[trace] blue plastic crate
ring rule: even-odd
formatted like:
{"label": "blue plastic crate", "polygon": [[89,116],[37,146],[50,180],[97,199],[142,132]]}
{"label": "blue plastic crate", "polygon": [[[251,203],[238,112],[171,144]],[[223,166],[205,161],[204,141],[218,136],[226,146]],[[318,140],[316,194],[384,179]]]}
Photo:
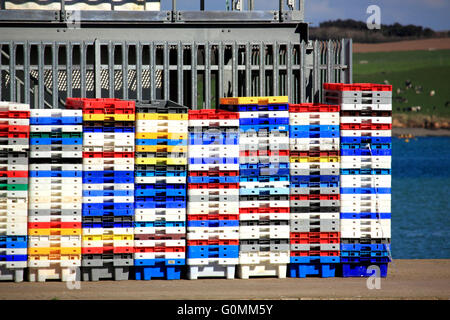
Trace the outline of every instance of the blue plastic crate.
{"label": "blue plastic crate", "polygon": [[[290,170],[289,169],[277,168],[261,168],[259,169],[244,169],[240,170],[240,176],[243,177],[243,176],[250,177],[273,176],[277,175],[280,176],[289,176],[290,172]],[[242,179],[239,181],[243,181]]]}
{"label": "blue plastic crate", "polygon": [[170,266],[160,265],[162,266],[144,267],[135,267],[135,280],[150,280],[153,278],[162,278],[168,280],[177,280],[181,279],[182,267],[180,266]]}
{"label": "blue plastic crate", "polygon": [[382,213],[365,212],[355,213],[351,213],[341,212],[340,215],[340,219],[391,219],[391,214],[390,212]]}
{"label": "blue plastic crate", "polygon": [[339,182],[307,182],[295,183],[291,181],[291,188],[334,188],[339,187]]}
{"label": "blue plastic crate", "polygon": [[341,148],[341,156],[391,156],[392,154],[392,150],[388,149],[384,150],[374,149],[360,149],[342,150]]}
{"label": "blue plastic crate", "polygon": [[379,268],[380,272],[379,277],[386,277],[387,275],[388,263],[377,263],[369,264],[365,263],[361,264],[357,263],[342,263],[342,277],[369,277],[376,274],[376,270],[367,271],[370,268],[375,266]]}
{"label": "blue plastic crate", "polygon": [[253,169],[269,168],[278,169],[289,169],[289,163],[261,163],[251,164],[248,163],[244,164],[240,164],[240,170]]}
{"label": "blue plastic crate", "polygon": [[391,258],[387,257],[341,257],[341,263],[348,263],[365,264],[369,263],[370,264],[385,263],[389,263]]}
{"label": "blue plastic crate", "polygon": [[73,117],[31,117],[30,120],[30,125],[78,125],[83,123],[83,119],[82,116],[77,116]]}
{"label": "blue plastic crate", "polygon": [[186,252],[188,258],[196,259],[207,258],[239,258],[239,246],[235,245],[219,245],[217,246],[188,246],[187,249],[187,254]]}
{"label": "blue plastic crate", "polygon": [[134,265],[137,266],[182,266],[186,265],[186,259],[135,259],[134,261]]}
{"label": "blue plastic crate", "polygon": [[134,184],[134,173],[132,177],[123,176],[109,177],[83,177],[83,181],[82,179],[83,184]]}
{"label": "blue plastic crate", "polygon": [[359,243],[353,244],[342,244],[341,242],[340,247],[341,247],[341,251],[387,251],[391,248],[390,244],[363,244]]}
{"label": "blue plastic crate", "polygon": [[97,210],[82,210],[82,216],[98,217],[103,216],[133,216],[134,214],[134,209],[125,210],[123,209],[113,210],[115,209],[109,210],[101,210],[95,209]]}
{"label": "blue plastic crate", "polygon": [[328,257],[322,256],[313,256],[307,257],[309,256],[299,257],[295,257],[291,256],[290,259],[290,263],[293,264],[323,264],[336,263],[340,263],[342,259],[338,256],[332,256]]}
{"label": "blue plastic crate", "polygon": [[239,220],[189,220],[187,224],[188,227],[206,227],[210,228],[227,227],[239,227]]}
{"label": "blue plastic crate", "polygon": [[292,264],[292,263],[288,265],[288,271],[289,277],[294,278],[303,278],[311,276],[317,276],[323,278],[335,277],[336,275],[337,263],[323,264]]}
{"label": "blue plastic crate", "polygon": [[0,262],[12,262],[27,261],[27,255],[0,255]]}
{"label": "blue plastic crate", "polygon": [[240,118],[239,121],[240,126],[249,125],[289,125],[289,118]]}
{"label": "blue plastic crate", "polygon": [[378,258],[389,257],[389,253],[387,250],[381,251],[377,250],[377,251],[368,250],[370,251],[354,250],[352,251],[341,251],[341,257],[344,258]]}
{"label": "blue plastic crate", "polygon": [[164,227],[179,227],[183,228],[186,227],[186,222],[184,221],[155,221],[151,222],[134,222],[134,227],[136,228],[153,227],[157,228]]}
{"label": "blue plastic crate", "polygon": [[188,179],[188,183],[197,183],[195,184],[202,183],[239,183],[239,176],[229,176],[209,177],[197,177],[189,176]]}
{"label": "blue plastic crate", "polygon": [[160,197],[174,198],[175,200],[175,197],[186,197],[186,190],[160,190],[156,189],[154,190],[136,190],[134,194],[137,197],[147,197],[151,198]]}
{"label": "blue plastic crate", "polygon": [[343,144],[368,144],[366,143],[372,144],[376,144],[378,143],[383,144],[388,143],[392,143],[392,137],[346,137],[342,136],[339,141]]}
{"label": "blue plastic crate", "polygon": [[392,148],[392,144],[390,143],[371,143],[373,144],[367,143],[343,143],[341,142],[340,146],[341,150],[356,150],[360,149],[365,150],[365,149],[380,150],[391,150]]}
{"label": "blue plastic crate", "polygon": [[48,171],[40,170],[34,171],[36,170],[30,170],[29,173],[29,177],[50,178],[60,178],[58,177],[65,178],[82,177],[83,172],[81,171],[62,171],[64,170],[58,171]]}
{"label": "blue plastic crate", "polygon": [[185,190],[185,188],[186,188],[184,183],[180,184],[164,183],[159,182],[157,183],[151,184],[147,183],[141,184],[136,184],[135,186],[135,190],[160,190],[158,191]]}
{"label": "blue plastic crate", "polygon": [[272,182],[285,181],[289,181],[290,176],[289,175],[275,176],[246,176],[241,174],[240,178],[240,182]]}
{"label": "blue plastic crate", "polygon": [[259,195],[263,196],[278,195],[290,195],[290,188],[260,188],[254,189],[244,188],[240,188],[240,192],[239,190],[240,195]]}
{"label": "blue plastic crate", "polygon": [[340,191],[340,193],[343,194],[387,194],[391,194],[391,188],[342,188],[341,186]]}
{"label": "blue plastic crate", "polygon": [[339,131],[333,132],[335,131],[324,131],[316,132],[300,131],[292,132],[292,130],[289,134],[290,139],[291,138],[318,138],[339,138],[340,134]]}
{"label": "blue plastic crate", "polygon": [[118,196],[125,197],[134,196],[134,191],[132,190],[83,190],[83,197],[120,197]]}
{"label": "blue plastic crate", "polygon": [[241,133],[250,132],[254,131],[257,132],[261,131],[278,132],[288,132],[289,128],[289,125],[241,125],[239,128]]}

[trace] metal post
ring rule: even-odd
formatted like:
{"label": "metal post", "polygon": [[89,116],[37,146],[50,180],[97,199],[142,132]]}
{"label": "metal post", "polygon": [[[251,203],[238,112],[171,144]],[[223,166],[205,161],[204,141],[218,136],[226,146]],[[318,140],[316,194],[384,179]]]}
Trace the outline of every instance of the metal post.
{"label": "metal post", "polygon": [[68,42],[66,46],[66,68],[67,88],[67,97],[72,97],[72,60],[73,56],[72,55],[72,51],[73,47],[71,42]]}
{"label": "metal post", "polygon": [[172,0],[172,11],[175,12],[176,10],[177,5],[177,1],[176,0]]}
{"label": "metal post", "polygon": [[53,108],[58,108],[58,72],[57,68],[58,58],[58,48],[59,48],[56,44],[56,42],[53,42],[52,45],[52,104]]}
{"label": "metal post", "polygon": [[94,45],[95,55],[94,64],[95,62],[94,71],[94,77],[95,93],[95,97],[97,98],[101,98],[101,68],[100,43],[98,39],[95,39]]}
{"label": "metal post", "polygon": [[16,59],[16,45],[12,40],[9,45],[9,60],[10,64],[9,68],[10,84],[10,100],[12,101],[16,101],[16,73],[15,69],[16,65],[15,61]]}
{"label": "metal post", "polygon": [[115,96],[115,88],[114,84],[115,70],[114,53],[115,55],[115,47],[112,41],[109,41],[108,46],[108,61],[109,89],[109,98],[114,98]]}
{"label": "metal post", "polygon": [[200,0],[200,10],[203,11],[205,10],[205,0]]}
{"label": "metal post", "polygon": [[143,52],[142,46],[140,41],[138,41],[136,45],[136,85],[136,98],[138,101],[142,100],[142,86],[140,85],[142,82],[142,50]]}
{"label": "metal post", "polygon": [[[29,60],[30,56],[29,49],[30,51],[30,46],[28,41],[27,40],[24,44],[24,92],[25,98],[24,102],[27,104],[30,104],[30,73],[29,68],[30,62],[29,64],[30,58]],[[0,92],[1,90],[1,85],[0,87]]]}
{"label": "metal post", "polygon": [[248,11],[253,11],[254,9],[254,0],[248,0]]}

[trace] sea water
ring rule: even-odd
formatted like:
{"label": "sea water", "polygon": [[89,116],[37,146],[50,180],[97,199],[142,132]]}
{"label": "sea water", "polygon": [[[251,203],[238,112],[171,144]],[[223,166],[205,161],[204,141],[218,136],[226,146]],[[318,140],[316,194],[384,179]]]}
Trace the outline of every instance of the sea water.
{"label": "sea water", "polygon": [[392,259],[435,259],[450,258],[450,137],[418,137],[407,142],[401,139],[393,138],[392,183]]}

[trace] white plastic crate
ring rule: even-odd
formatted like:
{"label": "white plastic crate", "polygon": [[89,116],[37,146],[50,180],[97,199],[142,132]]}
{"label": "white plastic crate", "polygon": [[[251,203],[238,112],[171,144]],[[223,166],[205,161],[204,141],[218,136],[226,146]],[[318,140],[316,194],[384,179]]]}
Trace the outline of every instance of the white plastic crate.
{"label": "white plastic crate", "polygon": [[340,131],[341,137],[391,137],[392,135],[392,131],[390,130],[342,130]]}
{"label": "white plastic crate", "polygon": [[350,110],[361,111],[392,111],[392,104],[341,104],[340,106],[341,110]]}
{"label": "white plastic crate", "polygon": [[290,255],[289,251],[283,251],[279,252],[239,252],[239,264],[243,265],[250,264],[285,264],[290,263]]}
{"label": "white plastic crate", "polygon": [[356,117],[341,117],[339,121],[343,124],[359,124],[363,123],[382,124],[392,124],[392,117],[363,117],[360,116]]}
{"label": "white plastic crate", "polygon": [[185,247],[186,245],[186,240],[134,240],[134,246],[137,247]]}

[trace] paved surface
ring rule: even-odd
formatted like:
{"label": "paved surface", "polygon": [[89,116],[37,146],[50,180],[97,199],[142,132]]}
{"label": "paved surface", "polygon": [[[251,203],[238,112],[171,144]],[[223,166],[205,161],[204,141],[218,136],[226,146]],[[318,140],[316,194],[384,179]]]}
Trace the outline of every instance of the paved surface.
{"label": "paved surface", "polygon": [[240,280],[210,279],[166,281],[162,280],[142,281],[119,281],[81,282],[81,290],[68,290],[65,283],[58,282],[34,283],[25,282],[21,283],[0,282],[0,299],[85,299],[89,300],[100,299],[187,299],[243,299],[247,300],[256,299],[404,299],[450,299],[450,260],[395,260],[389,267],[387,278],[381,279],[381,289],[368,290],[365,278],[289,278],[285,279],[267,278],[252,278],[248,280]]}
{"label": "paved surface", "polygon": [[392,132],[394,136],[398,136],[404,134],[411,134],[416,137],[421,137],[440,136],[450,136],[450,130],[444,129],[439,129],[435,130],[420,128],[394,128],[393,127]]}

